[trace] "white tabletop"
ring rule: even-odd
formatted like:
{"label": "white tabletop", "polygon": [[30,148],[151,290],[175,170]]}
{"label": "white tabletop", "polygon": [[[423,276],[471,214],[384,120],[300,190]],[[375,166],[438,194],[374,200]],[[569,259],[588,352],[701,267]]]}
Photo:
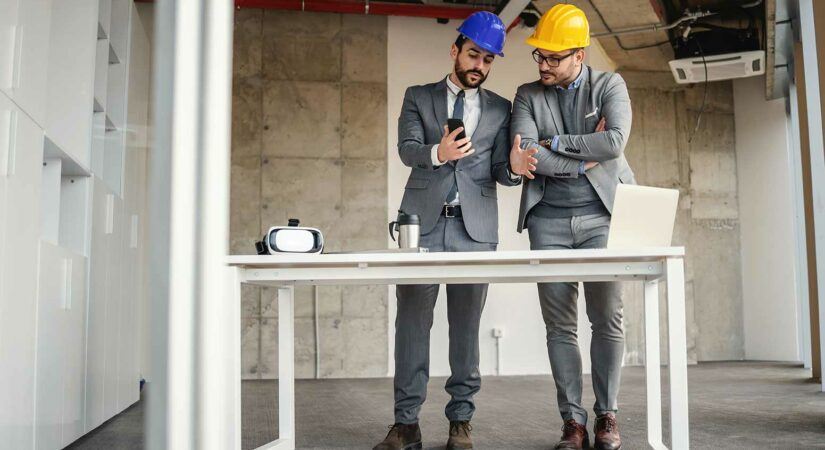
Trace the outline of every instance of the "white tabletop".
{"label": "white tabletop", "polygon": [[684,247],[660,247],[658,248],[620,249],[542,250],[495,251],[485,252],[379,253],[294,254],[260,255],[232,255],[227,258],[227,265],[251,268],[270,268],[327,267],[334,266],[339,267],[363,264],[387,266],[400,266],[424,264],[429,266],[458,264],[463,265],[498,265],[511,263],[518,264],[530,263],[551,264],[593,262],[640,262],[659,261],[669,258],[682,258],[685,254]]}

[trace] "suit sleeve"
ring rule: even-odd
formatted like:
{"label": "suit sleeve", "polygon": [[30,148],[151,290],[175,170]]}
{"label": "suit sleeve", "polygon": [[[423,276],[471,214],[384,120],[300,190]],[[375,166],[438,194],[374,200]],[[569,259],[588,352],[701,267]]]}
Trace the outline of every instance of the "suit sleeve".
{"label": "suit sleeve", "polygon": [[537,160],[535,173],[546,176],[561,178],[577,178],[579,174],[579,161],[575,159],[553,152],[538,144],[538,130],[534,113],[531,105],[523,89],[519,88],[514,101],[510,129],[511,142],[517,134],[521,136],[522,148],[538,148],[538,153],[534,156]]}
{"label": "suit sleeve", "polygon": [[509,101],[506,102],[506,117],[498,131],[495,138],[492,156],[492,161],[491,176],[500,184],[506,186],[516,186],[521,184],[522,178],[518,176],[513,176],[509,168],[509,160],[510,142],[509,137],[510,119],[511,115],[510,113],[511,105]]}
{"label": "suit sleeve", "polygon": [[631,128],[632,116],[631,104],[626,84],[620,75],[613,74],[603,95],[601,117],[605,117],[607,127],[605,131],[581,135],[559,135],[557,152],[561,155],[580,160],[601,162],[617,158],[621,156],[627,143]]}
{"label": "suit sleeve", "polygon": [[401,160],[408,167],[433,170],[432,157],[432,145],[425,144],[425,140],[423,122],[413,97],[413,88],[411,87],[406,90],[401,112],[398,121],[398,150]]}

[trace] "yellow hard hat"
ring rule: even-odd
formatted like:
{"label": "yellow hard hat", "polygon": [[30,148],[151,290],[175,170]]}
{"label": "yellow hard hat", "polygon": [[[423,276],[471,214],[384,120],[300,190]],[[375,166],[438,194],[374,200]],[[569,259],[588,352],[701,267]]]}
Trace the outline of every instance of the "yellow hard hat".
{"label": "yellow hard hat", "polygon": [[590,38],[588,21],[583,11],[575,6],[568,4],[558,4],[544,13],[537,25],[533,35],[526,40],[527,44],[537,48],[555,52],[576,48],[583,48],[590,45]]}

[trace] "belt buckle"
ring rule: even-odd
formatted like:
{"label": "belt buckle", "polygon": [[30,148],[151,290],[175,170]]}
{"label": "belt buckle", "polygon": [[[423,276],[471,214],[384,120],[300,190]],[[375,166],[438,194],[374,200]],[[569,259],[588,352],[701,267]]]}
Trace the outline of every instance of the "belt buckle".
{"label": "belt buckle", "polygon": [[455,207],[451,205],[445,205],[445,217],[448,218],[454,218],[455,216]]}

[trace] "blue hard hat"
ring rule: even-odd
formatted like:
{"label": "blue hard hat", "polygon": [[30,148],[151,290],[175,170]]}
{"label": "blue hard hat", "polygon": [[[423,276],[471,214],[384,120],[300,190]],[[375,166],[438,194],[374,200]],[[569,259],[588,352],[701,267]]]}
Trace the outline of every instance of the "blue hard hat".
{"label": "blue hard hat", "polygon": [[457,30],[482,48],[492,53],[503,56],[503,50],[506,34],[506,28],[498,16],[490,12],[484,11],[478,11],[467,17]]}

